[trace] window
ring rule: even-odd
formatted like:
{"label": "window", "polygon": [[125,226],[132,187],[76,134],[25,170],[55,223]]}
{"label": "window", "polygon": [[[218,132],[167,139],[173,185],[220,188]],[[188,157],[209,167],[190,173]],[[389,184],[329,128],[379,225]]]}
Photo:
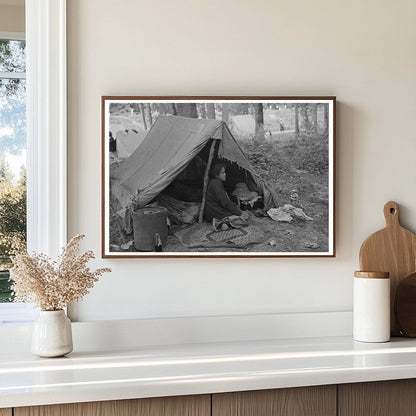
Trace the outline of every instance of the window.
{"label": "window", "polygon": [[19,34],[6,34],[0,37],[0,303],[10,302],[12,298],[8,269],[11,265],[10,260],[10,253],[14,244],[26,244],[26,63],[25,42]]}
{"label": "window", "polygon": [[[54,258],[66,242],[66,91],[66,0],[25,0],[27,82],[26,86],[27,164],[27,243],[29,251],[42,252]],[[12,303],[0,303],[0,323],[32,320],[34,313],[31,305]],[[12,38],[0,33],[0,38],[7,39]]]}

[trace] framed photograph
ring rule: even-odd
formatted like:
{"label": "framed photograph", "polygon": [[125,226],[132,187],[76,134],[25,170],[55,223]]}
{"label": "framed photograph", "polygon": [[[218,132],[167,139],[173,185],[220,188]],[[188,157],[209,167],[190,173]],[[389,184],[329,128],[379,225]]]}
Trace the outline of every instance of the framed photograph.
{"label": "framed photograph", "polygon": [[335,257],[335,97],[140,97],[104,96],[102,100],[102,256],[108,258],[157,257]]}

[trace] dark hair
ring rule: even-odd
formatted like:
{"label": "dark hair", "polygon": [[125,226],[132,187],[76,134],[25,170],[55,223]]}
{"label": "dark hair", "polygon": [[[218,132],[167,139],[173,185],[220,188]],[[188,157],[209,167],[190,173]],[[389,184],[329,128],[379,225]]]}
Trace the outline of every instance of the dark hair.
{"label": "dark hair", "polygon": [[222,168],[225,168],[225,164],[221,162],[215,162],[212,166],[210,170],[210,177],[213,178],[217,178]]}

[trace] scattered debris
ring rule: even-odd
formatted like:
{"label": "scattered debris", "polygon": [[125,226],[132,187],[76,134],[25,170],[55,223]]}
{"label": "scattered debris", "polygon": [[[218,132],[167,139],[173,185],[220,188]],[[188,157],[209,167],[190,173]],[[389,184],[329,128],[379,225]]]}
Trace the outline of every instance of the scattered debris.
{"label": "scattered debris", "polygon": [[319,248],[319,244],[315,243],[305,243],[305,247],[308,248],[315,249]]}
{"label": "scattered debris", "polygon": [[309,217],[304,211],[302,208],[298,207],[294,207],[293,205],[287,204],[282,208],[285,210],[285,211],[290,213],[295,217],[300,219],[309,221],[313,221],[313,218]]}
{"label": "scattered debris", "polygon": [[281,207],[277,208],[272,208],[267,211],[268,216],[275,221],[286,222],[290,222],[294,219],[293,218],[290,214],[290,213],[283,211],[285,210]]}
{"label": "scattered debris", "polygon": [[121,249],[124,250],[130,250],[128,249],[132,248],[133,244],[134,244],[134,240],[132,240],[126,243],[121,245]]}
{"label": "scattered debris", "polygon": [[274,221],[291,222],[294,218],[302,220],[310,221],[314,220],[305,213],[302,208],[296,207],[290,204],[286,204],[282,207],[268,209],[267,213]]}

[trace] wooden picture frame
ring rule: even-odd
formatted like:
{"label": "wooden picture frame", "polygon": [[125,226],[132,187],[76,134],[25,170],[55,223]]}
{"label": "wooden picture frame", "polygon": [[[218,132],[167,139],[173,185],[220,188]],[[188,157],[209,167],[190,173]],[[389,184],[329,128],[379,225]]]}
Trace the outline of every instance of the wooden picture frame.
{"label": "wooden picture frame", "polygon": [[102,258],[178,257],[335,257],[335,156],[336,98],[332,96],[305,97],[284,97],[200,96],[180,97],[102,96]]}

